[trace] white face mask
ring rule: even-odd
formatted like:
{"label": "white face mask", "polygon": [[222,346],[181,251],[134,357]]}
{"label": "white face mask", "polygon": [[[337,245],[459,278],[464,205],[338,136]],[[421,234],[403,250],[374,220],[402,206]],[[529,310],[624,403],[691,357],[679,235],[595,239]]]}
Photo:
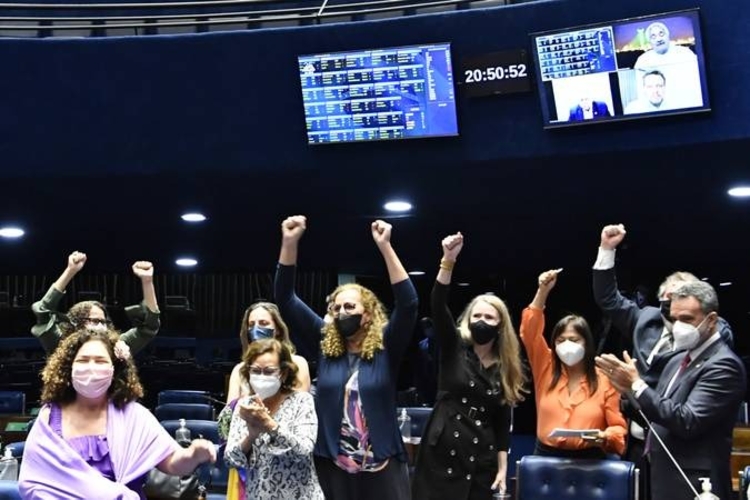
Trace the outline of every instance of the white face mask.
{"label": "white face mask", "polygon": [[694,348],[699,342],[701,333],[700,328],[707,319],[707,316],[697,327],[681,321],[675,321],[672,328],[672,332],[674,341],[673,345],[675,350],[680,350],[685,349],[689,350]]}
{"label": "white face mask", "polygon": [[568,366],[573,366],[580,362],[583,358],[585,353],[584,347],[578,343],[573,342],[569,340],[563,342],[556,345],[555,350],[558,356],[563,363]]}
{"label": "white face mask", "polygon": [[107,331],[109,327],[105,324],[101,323],[96,323],[88,322],[90,323],[86,323],[86,329],[93,332],[102,333]]}
{"label": "white face mask", "polygon": [[272,375],[250,374],[249,383],[255,394],[256,394],[263,400],[264,400],[276,394],[279,390],[281,386],[281,381],[278,375]]}

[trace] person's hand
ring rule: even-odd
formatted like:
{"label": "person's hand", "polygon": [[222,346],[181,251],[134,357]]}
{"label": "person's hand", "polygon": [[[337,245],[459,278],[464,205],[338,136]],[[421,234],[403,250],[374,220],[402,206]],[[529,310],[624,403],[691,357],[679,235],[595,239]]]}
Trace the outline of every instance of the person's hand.
{"label": "person's hand", "polygon": [[255,429],[268,432],[276,428],[277,424],[271,416],[268,409],[257,395],[252,395],[248,400],[240,403],[239,415],[247,423],[249,428]]}
{"label": "person's hand", "polygon": [[595,433],[589,434],[582,434],[581,439],[587,442],[591,443],[596,446],[603,447],[606,439],[606,434],[600,430]]}
{"label": "person's hand", "polygon": [[601,236],[600,247],[607,250],[614,250],[623,240],[626,234],[625,228],[623,224],[617,224],[615,225],[607,225],[602,229]]}
{"label": "person's hand", "polygon": [[381,220],[375,220],[371,225],[371,231],[373,239],[378,247],[390,243],[392,229],[392,225]]}
{"label": "person's hand", "polygon": [[538,287],[540,290],[548,293],[555,286],[558,275],[563,269],[559,268],[560,269],[549,270],[544,272],[539,275],[538,280]]}
{"label": "person's hand", "polygon": [[67,265],[67,269],[73,273],[78,273],[84,266],[86,262],[87,258],[86,254],[78,251],[74,251],[69,255]]}
{"label": "person's hand", "polygon": [[444,238],[441,243],[443,251],[443,259],[448,261],[455,262],[462,249],[464,242],[464,238],[460,231]]}
{"label": "person's hand", "polygon": [[595,358],[596,365],[610,380],[612,384],[619,392],[624,393],[629,392],[634,382],[640,378],[636,366],[636,360],[631,358],[627,351],[623,351],[623,360],[618,359],[617,357],[611,354],[603,354]]}
{"label": "person's hand", "polygon": [[299,241],[306,229],[306,217],[302,215],[289,216],[283,221],[281,226],[282,230],[282,236],[285,241],[295,242]]}
{"label": "person's hand", "polygon": [[204,439],[197,439],[192,441],[190,446],[188,448],[194,458],[201,464],[206,462],[215,463],[217,458],[216,446],[211,441]]}
{"label": "person's hand", "polygon": [[494,481],[491,486],[491,489],[497,491],[501,493],[505,493],[507,491],[505,475],[499,472],[496,476]]}
{"label": "person's hand", "polygon": [[132,270],[135,275],[142,280],[149,280],[153,278],[154,272],[154,267],[152,263],[148,261],[136,261],[132,266]]}

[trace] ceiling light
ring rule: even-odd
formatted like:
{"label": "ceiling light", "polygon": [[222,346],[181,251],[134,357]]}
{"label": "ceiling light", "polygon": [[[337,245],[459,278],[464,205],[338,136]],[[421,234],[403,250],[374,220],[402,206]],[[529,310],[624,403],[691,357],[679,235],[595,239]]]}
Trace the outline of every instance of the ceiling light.
{"label": "ceiling light", "polygon": [[470,283],[468,282],[459,282],[455,284],[459,287],[466,287],[470,286]]}
{"label": "ceiling light", "polygon": [[412,204],[406,201],[400,200],[393,200],[385,203],[383,207],[386,210],[392,212],[409,212],[412,208]]}
{"label": "ceiling light", "polygon": [[728,190],[728,195],[735,197],[750,197],[750,186],[738,186]]}
{"label": "ceiling light", "polygon": [[187,222],[202,222],[206,220],[206,216],[201,213],[196,212],[192,212],[190,213],[186,213],[181,216],[182,220],[186,221]]}
{"label": "ceiling light", "polygon": [[720,282],[719,285],[719,287],[724,287],[731,286],[732,284],[732,282]]}
{"label": "ceiling light", "polygon": [[417,270],[418,271],[414,271],[408,272],[409,275],[414,276],[421,276],[426,274],[424,273],[426,272]]}
{"label": "ceiling light", "polygon": [[192,267],[198,264],[198,262],[196,259],[188,257],[184,257],[182,258],[178,258],[175,262],[178,266],[185,267]]}
{"label": "ceiling light", "polygon": [[4,227],[0,228],[0,237],[11,239],[19,238],[23,236],[26,232],[22,229],[17,227],[12,227]]}

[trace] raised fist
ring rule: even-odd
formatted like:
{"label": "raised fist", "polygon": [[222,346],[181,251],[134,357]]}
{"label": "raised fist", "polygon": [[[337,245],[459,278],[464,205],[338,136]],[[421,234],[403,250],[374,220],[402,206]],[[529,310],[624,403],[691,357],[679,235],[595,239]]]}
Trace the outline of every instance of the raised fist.
{"label": "raised fist", "polygon": [[147,278],[153,278],[154,268],[152,263],[147,261],[138,261],[133,264],[132,269],[134,274],[138,277],[142,279]]}
{"label": "raised fist", "polygon": [[379,245],[390,242],[391,235],[392,229],[392,225],[381,220],[375,220],[371,225],[371,230],[373,238],[376,244]]}
{"label": "raised fist", "polygon": [[611,250],[615,249],[625,237],[626,231],[623,224],[613,225],[607,225],[602,229],[600,246],[604,249]]}
{"label": "raised fist", "polygon": [[549,291],[555,286],[558,274],[562,271],[562,267],[558,269],[550,270],[544,272],[539,275],[538,280],[538,285],[540,289],[544,290]]}
{"label": "raised fist", "polygon": [[441,243],[443,251],[443,259],[451,261],[455,261],[462,249],[464,242],[464,238],[461,232],[450,235],[444,238]]}
{"label": "raised fist", "polygon": [[68,259],[67,268],[75,273],[79,272],[84,266],[87,259],[86,253],[75,251],[69,255]]}
{"label": "raised fist", "polygon": [[302,215],[294,215],[286,218],[281,224],[283,238],[288,240],[297,241],[300,239],[306,229],[306,217]]}

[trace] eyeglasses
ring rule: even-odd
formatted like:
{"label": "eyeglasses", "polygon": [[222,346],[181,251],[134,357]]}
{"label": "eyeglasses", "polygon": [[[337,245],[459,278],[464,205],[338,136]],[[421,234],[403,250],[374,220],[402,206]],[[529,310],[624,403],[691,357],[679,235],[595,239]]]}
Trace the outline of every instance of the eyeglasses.
{"label": "eyeglasses", "polygon": [[344,303],[343,305],[339,304],[334,304],[329,307],[330,311],[336,314],[340,312],[342,308],[348,313],[357,309],[357,304],[351,303]]}
{"label": "eyeglasses", "polygon": [[84,321],[86,323],[90,323],[96,325],[103,325],[107,326],[111,325],[111,321],[105,318],[85,318]]}
{"label": "eyeglasses", "polygon": [[279,367],[269,366],[265,367],[261,367],[252,365],[249,370],[251,374],[256,375],[262,375],[271,376],[279,374],[280,369]]}

